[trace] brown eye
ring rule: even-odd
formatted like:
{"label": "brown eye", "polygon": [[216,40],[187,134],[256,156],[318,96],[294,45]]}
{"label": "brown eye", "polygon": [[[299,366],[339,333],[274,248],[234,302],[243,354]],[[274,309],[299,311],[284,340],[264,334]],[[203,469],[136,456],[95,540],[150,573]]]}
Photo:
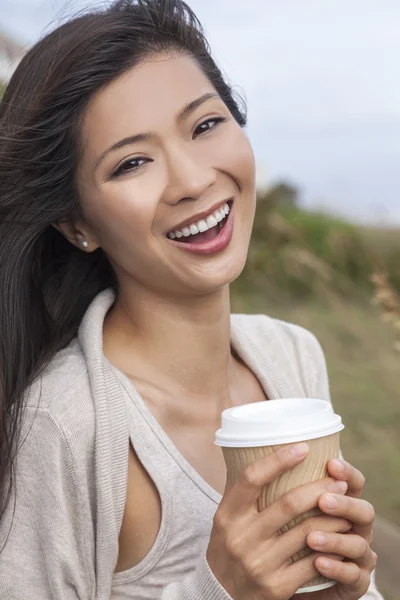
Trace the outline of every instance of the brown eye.
{"label": "brown eye", "polygon": [[[227,119],[226,118],[218,117],[214,117],[203,122],[196,128],[195,133],[198,133],[197,134],[196,138],[198,135],[203,135],[208,133],[214,129],[221,123],[226,121]],[[212,127],[208,125],[213,124]]]}
{"label": "brown eye", "polygon": [[141,162],[144,163],[149,162],[153,162],[143,157],[138,157],[129,159],[122,163],[114,173],[112,178],[131,172],[136,171],[141,168],[144,164],[136,164]]}

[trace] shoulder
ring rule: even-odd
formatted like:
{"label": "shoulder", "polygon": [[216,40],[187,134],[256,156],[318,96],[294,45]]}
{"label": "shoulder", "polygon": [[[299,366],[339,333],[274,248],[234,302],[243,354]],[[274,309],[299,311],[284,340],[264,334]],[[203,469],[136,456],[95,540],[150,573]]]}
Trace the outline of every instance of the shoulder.
{"label": "shoulder", "polygon": [[292,354],[296,354],[300,351],[308,353],[313,360],[320,360],[323,353],[321,345],[316,336],[309,330],[297,324],[280,320],[264,314],[234,314],[232,317],[233,322],[257,343],[264,345],[267,343],[278,343],[285,346],[285,349]]}
{"label": "shoulder", "polygon": [[60,436],[76,451],[83,450],[82,445],[93,444],[95,425],[95,416],[88,371],[85,359],[76,337],[66,348],[57,353],[44,370],[34,381],[26,393],[24,405],[25,417],[24,421],[33,434],[45,421],[52,424],[54,432],[58,431]]}
{"label": "shoulder", "polygon": [[320,341],[311,331],[297,324],[278,319],[264,314],[234,314],[231,319],[235,329],[248,339],[254,349],[260,356],[266,352],[275,356],[276,364],[300,380],[304,382],[304,388],[308,393],[318,397],[329,399],[329,390],[325,357]]}

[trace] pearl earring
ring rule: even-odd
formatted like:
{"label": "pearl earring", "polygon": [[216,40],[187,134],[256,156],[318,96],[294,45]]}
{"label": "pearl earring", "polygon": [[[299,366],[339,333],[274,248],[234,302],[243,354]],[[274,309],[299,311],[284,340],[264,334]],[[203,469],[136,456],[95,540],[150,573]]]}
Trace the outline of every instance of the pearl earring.
{"label": "pearl earring", "polygon": [[89,245],[87,241],[85,239],[84,242],[83,240],[81,244],[82,246],[82,247],[86,249],[88,246]]}

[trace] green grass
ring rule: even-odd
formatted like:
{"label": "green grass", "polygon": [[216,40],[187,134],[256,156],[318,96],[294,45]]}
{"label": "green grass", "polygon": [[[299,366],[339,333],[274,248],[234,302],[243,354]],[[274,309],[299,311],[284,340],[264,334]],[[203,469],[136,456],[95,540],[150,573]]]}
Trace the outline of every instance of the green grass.
{"label": "green grass", "polygon": [[325,290],[328,286],[334,293],[340,293],[354,299],[371,292],[370,276],[375,270],[380,269],[388,272],[393,283],[400,289],[400,229],[385,230],[359,227],[325,213],[304,210],[297,206],[284,205],[275,207],[268,202],[268,197],[263,197],[258,202],[254,231],[245,280],[247,290],[249,279],[262,278],[272,287],[278,284],[280,295],[288,292],[297,296],[312,297],[319,294],[322,285]]}

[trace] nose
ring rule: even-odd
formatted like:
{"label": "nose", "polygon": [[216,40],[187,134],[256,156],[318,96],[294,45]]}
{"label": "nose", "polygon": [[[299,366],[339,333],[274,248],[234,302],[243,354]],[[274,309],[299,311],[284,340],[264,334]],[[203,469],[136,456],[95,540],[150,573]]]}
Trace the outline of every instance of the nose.
{"label": "nose", "polygon": [[201,156],[197,153],[192,155],[187,147],[175,148],[174,151],[169,153],[167,160],[167,174],[168,182],[164,194],[164,200],[170,204],[176,204],[183,200],[195,200],[201,197],[207,189],[213,185],[216,181],[217,173],[208,160],[206,155]]}

